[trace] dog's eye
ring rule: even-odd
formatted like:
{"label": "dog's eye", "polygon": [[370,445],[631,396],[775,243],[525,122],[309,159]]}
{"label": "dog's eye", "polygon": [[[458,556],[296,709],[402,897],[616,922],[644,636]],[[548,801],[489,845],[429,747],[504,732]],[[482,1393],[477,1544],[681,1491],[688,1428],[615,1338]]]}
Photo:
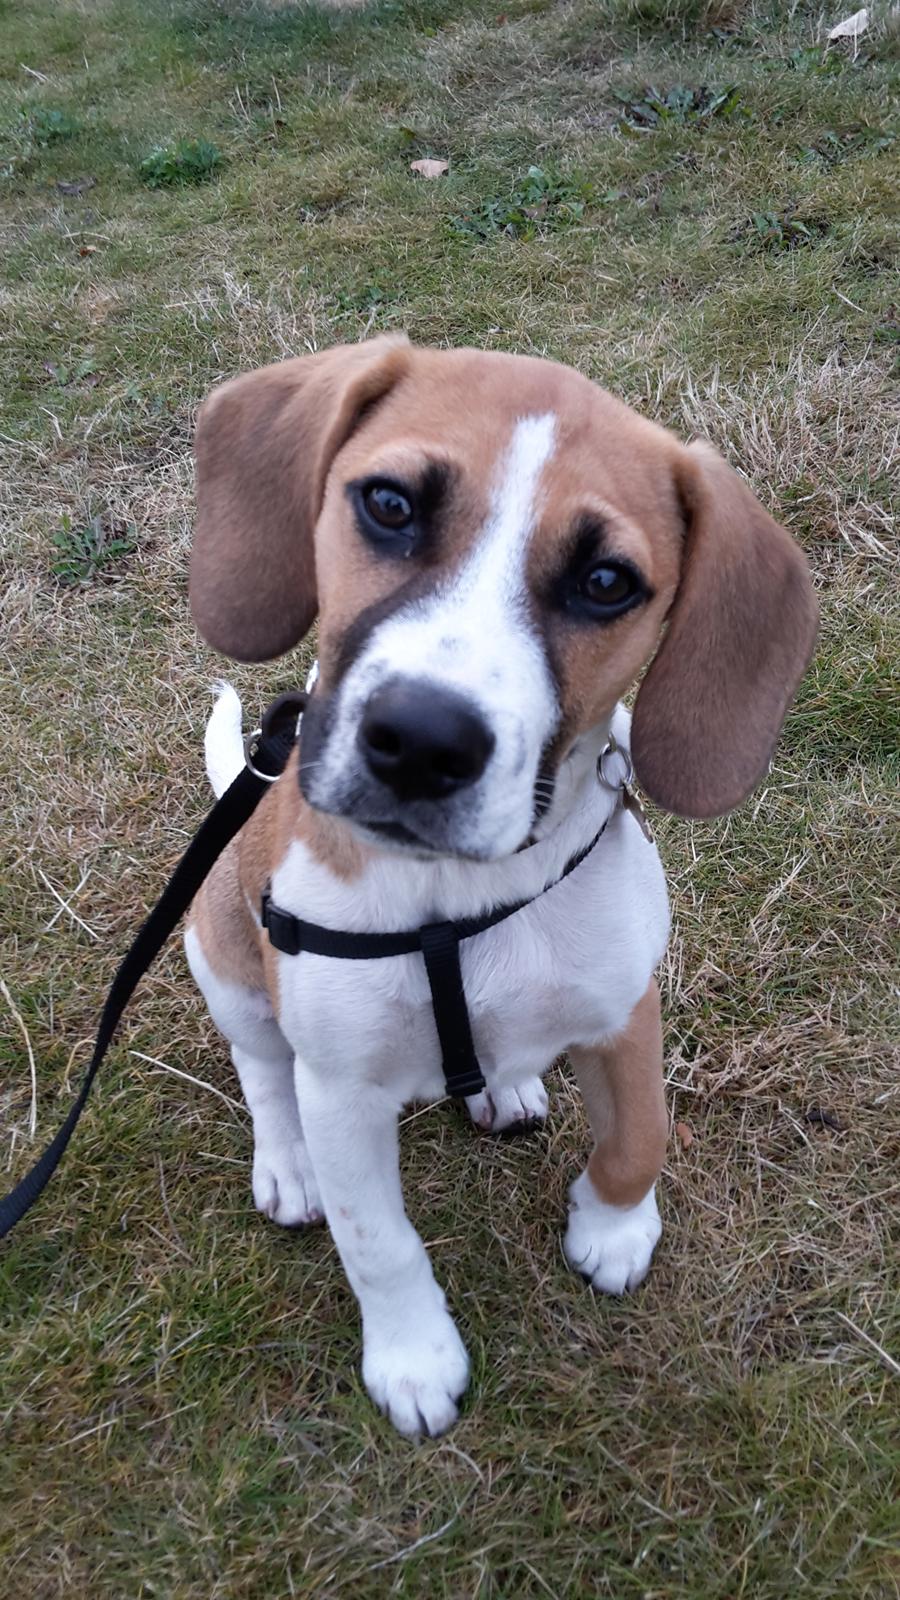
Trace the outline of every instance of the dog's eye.
{"label": "dog's eye", "polygon": [[376,526],[392,532],[402,532],[408,529],[413,519],[413,510],[409,499],[401,492],[389,484],[376,483],[370,485],[363,491],[362,502],[367,515]]}
{"label": "dog's eye", "polygon": [[620,614],[641,597],[643,591],[637,577],[630,568],[617,562],[609,561],[593,566],[584,573],[578,585],[578,595],[598,617],[612,617]]}

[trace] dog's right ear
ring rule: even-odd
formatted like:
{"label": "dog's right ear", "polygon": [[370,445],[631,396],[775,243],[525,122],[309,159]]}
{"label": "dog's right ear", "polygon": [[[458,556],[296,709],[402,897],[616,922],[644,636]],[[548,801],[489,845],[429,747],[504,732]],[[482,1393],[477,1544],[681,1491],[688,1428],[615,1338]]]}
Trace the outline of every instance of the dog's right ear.
{"label": "dog's right ear", "polygon": [[386,393],[409,367],[411,351],[405,337],[387,336],[354,346],[340,346],[316,355],[291,359],[229,381],[213,391],[200,408],[195,439],[197,518],[190,574],[190,603],[199,632],[218,650],[236,660],[259,661],[281,655],[299,641],[315,620],[317,605],[313,537],[331,464],[365,408]]}

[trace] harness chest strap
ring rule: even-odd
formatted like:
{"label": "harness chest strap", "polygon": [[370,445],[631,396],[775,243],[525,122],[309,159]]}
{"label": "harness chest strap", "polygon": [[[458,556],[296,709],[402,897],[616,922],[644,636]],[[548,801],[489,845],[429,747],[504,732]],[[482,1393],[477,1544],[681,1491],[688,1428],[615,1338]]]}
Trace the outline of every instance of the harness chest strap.
{"label": "harness chest strap", "polygon": [[[475,1049],[460,963],[460,944],[503,922],[539,897],[535,896],[493,910],[482,917],[432,923],[413,930],[390,933],[347,933],[308,923],[273,904],[269,888],[262,895],[261,920],[273,947],[292,957],[304,952],[339,959],[363,960],[422,953],[430,988],[447,1092],[450,1096],[472,1096],[486,1087]],[[540,892],[547,893],[565,879],[593,850],[609,823],[609,816],[589,843],[569,860],[560,876]]]}

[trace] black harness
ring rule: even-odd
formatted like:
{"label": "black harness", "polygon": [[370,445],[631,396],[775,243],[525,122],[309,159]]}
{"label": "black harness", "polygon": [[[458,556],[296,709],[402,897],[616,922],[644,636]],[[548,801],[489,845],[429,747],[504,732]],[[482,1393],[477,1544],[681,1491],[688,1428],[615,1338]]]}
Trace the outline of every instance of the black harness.
{"label": "black harness", "polygon": [[[508,919],[540,896],[533,896],[492,910],[480,917],[431,923],[414,930],[384,933],[348,933],[309,923],[273,904],[269,888],[262,895],[261,920],[273,947],[292,957],[304,952],[337,959],[368,960],[422,953],[428,977],[447,1093],[451,1096],[471,1096],[485,1089],[485,1081],[476,1055],[460,966],[460,945]],[[544,894],[557,886],[591,853],[609,823],[609,816],[588,844],[569,859],[561,875],[539,893]]]}

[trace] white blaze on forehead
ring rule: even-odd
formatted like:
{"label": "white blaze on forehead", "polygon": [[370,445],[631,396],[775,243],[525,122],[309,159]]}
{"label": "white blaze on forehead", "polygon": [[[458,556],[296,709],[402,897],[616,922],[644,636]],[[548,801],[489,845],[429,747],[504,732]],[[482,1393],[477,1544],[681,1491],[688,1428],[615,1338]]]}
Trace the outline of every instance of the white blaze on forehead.
{"label": "white blaze on forehead", "polygon": [[538,507],[538,489],[542,472],[553,452],[557,418],[551,413],[521,418],[515,425],[510,443],[502,459],[491,496],[491,514],[471,558],[464,568],[454,589],[455,594],[469,594],[474,586],[483,586],[514,601],[524,589],[524,558]]}
{"label": "white blaze on forehead", "polygon": [[529,544],[541,510],[541,477],[554,449],[558,421],[552,413],[520,417],[496,461],[486,519],[460,569],[438,576],[432,590],[381,621],[342,684],[328,745],[318,763],[310,797],[328,809],[329,796],[360,785],[357,730],[369,695],[390,677],[424,681],[469,699],[494,736],[494,750],[483,778],[455,800],[456,819],[449,847],[474,854],[501,854],[518,848],[532,823],[534,786],[542,750],[558,726],[559,708],[555,684],[527,603],[526,567]]}

